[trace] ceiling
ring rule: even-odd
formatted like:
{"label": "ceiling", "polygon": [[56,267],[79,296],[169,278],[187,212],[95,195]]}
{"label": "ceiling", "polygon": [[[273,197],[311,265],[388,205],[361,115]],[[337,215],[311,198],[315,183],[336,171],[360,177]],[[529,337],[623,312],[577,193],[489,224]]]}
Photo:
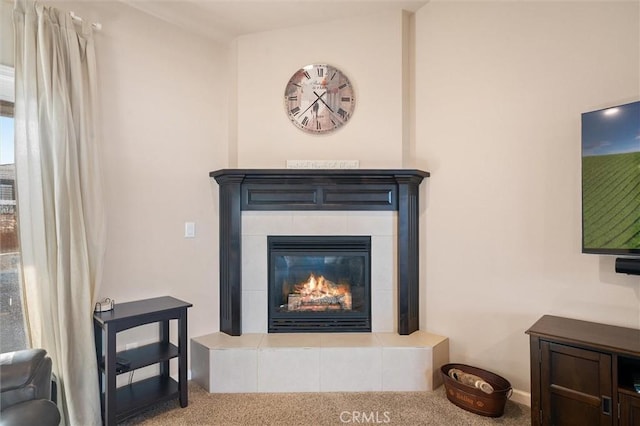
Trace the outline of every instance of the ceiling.
{"label": "ceiling", "polygon": [[404,9],[413,13],[429,1],[379,0],[119,0],[124,3],[143,12],[170,23],[220,42],[227,42],[241,35],[252,33],[318,23],[366,15],[386,11]]}

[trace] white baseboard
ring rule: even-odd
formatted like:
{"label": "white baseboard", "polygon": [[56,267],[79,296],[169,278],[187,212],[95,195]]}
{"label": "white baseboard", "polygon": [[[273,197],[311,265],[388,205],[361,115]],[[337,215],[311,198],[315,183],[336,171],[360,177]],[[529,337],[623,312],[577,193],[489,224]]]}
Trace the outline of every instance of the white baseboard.
{"label": "white baseboard", "polygon": [[531,396],[530,392],[521,391],[521,390],[514,389],[512,395],[510,399],[514,402],[531,407]]}

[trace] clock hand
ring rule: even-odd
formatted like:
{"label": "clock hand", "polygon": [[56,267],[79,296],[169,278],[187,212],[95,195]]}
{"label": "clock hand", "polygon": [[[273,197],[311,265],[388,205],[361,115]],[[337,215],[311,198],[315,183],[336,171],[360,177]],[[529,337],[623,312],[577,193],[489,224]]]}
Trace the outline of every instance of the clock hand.
{"label": "clock hand", "polygon": [[332,114],[342,122],[346,121],[346,115],[340,114],[340,112],[336,113],[323,99],[322,100],[320,95],[319,97],[315,91],[314,92],[314,93],[317,97],[316,101],[320,100]]}
{"label": "clock hand", "polygon": [[318,100],[322,102],[331,113],[342,122],[346,121],[346,116],[342,114],[339,113],[341,112],[336,113],[322,98],[322,96],[318,96],[318,95],[314,90],[314,94],[317,96],[316,103]]}
{"label": "clock hand", "polygon": [[319,96],[314,92],[315,96],[316,94],[317,99],[311,104],[302,112],[301,116],[305,114],[308,110],[316,104],[320,99],[326,92]]}
{"label": "clock hand", "polygon": [[[314,90],[314,94],[317,96],[316,103],[318,100],[320,101],[324,104],[329,111],[335,114],[335,113],[332,109],[322,98],[322,96],[318,96],[316,92]],[[326,92],[322,94],[324,95]]]}

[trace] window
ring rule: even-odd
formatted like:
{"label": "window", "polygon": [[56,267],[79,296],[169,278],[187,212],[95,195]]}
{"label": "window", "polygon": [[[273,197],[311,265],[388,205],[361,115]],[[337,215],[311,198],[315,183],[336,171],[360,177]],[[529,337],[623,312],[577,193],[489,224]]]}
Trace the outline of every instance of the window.
{"label": "window", "polygon": [[5,66],[0,66],[0,353],[22,349],[28,347],[25,329],[25,321],[22,301],[23,297],[22,287],[20,250],[18,234],[18,220],[16,206],[14,139],[13,69]]}

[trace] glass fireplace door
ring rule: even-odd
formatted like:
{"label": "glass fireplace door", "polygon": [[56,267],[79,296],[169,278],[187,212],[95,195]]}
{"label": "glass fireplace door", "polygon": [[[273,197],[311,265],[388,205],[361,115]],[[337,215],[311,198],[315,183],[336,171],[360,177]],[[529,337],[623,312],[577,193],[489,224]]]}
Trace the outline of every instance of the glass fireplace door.
{"label": "glass fireplace door", "polygon": [[269,310],[268,332],[328,332],[371,331],[370,294],[370,260],[371,242],[369,236],[268,236],[269,260]]}

